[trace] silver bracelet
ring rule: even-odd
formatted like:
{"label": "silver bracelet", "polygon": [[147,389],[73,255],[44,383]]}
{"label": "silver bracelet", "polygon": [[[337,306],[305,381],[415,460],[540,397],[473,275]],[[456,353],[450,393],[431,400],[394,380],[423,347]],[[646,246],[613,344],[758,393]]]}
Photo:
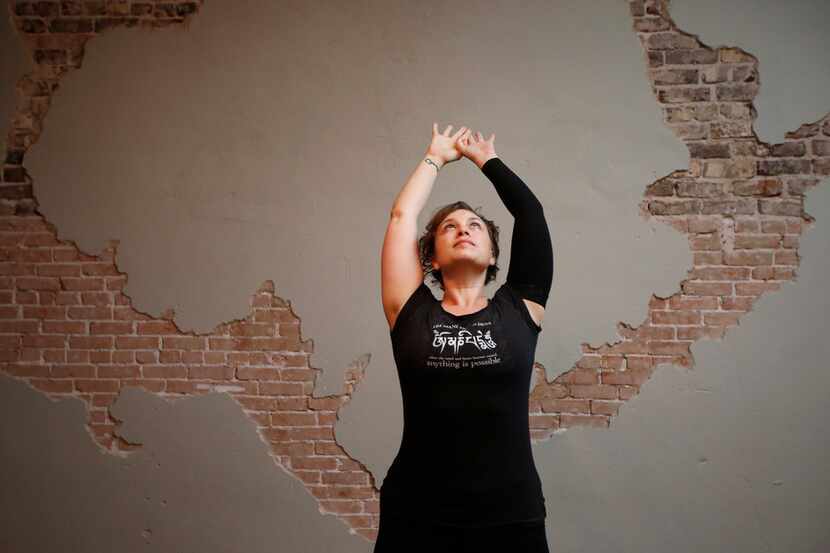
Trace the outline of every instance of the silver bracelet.
{"label": "silver bracelet", "polygon": [[440,171],[440,167],[432,160],[429,158],[425,158],[425,163],[432,165],[436,168],[437,171]]}

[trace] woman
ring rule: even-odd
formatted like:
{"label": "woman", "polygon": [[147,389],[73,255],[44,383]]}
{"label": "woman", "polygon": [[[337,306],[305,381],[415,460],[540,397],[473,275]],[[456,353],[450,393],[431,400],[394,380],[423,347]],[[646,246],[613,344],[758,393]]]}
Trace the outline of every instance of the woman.
{"label": "woman", "polygon": [[[487,140],[463,127],[451,136],[452,124],[441,134],[434,123],[432,141],[425,156],[395,199],[382,250],[382,303],[388,322],[403,399],[404,425],[401,446],[380,490],[380,523],[374,553],[493,551],[549,552],[545,534],[546,511],[540,480],[533,461],[529,432],[528,397],[534,354],[553,274],[553,251],[541,204],[524,183],[499,159],[494,148],[495,133]],[[515,220],[511,244],[511,257],[506,281],[489,301],[482,292],[498,271],[498,227],[461,201],[437,210],[418,241],[416,221],[441,167],[464,156],[471,160],[493,184],[498,195]],[[424,283],[425,274],[430,274],[445,292],[438,302]]]}

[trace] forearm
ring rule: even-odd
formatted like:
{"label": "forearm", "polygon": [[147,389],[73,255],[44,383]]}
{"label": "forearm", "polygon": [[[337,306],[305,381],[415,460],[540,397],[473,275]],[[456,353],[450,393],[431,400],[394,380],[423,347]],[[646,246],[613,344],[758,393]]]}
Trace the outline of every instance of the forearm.
{"label": "forearm", "polygon": [[514,218],[529,215],[533,215],[542,210],[542,206],[538,199],[522,180],[497,156],[489,159],[482,165],[481,170],[493,184],[497,193],[505,206]]}
{"label": "forearm", "polygon": [[440,168],[444,165],[444,160],[432,155],[424,155],[395,199],[391,211],[392,216],[410,215],[416,217],[421,212],[429,197]]}

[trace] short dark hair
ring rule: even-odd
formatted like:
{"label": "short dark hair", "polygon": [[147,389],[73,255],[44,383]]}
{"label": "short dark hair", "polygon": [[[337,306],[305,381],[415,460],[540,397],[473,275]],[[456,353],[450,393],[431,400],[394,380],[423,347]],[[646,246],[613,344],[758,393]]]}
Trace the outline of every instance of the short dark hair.
{"label": "short dark hair", "polygon": [[[433,268],[432,264],[435,254],[435,237],[438,225],[452,212],[461,209],[467,210],[477,214],[484,222],[488,232],[492,246],[492,252],[497,262],[499,256],[499,228],[493,221],[486,218],[479,212],[479,208],[473,208],[465,202],[457,201],[439,208],[435,211],[426,226],[424,234],[419,238],[418,245],[421,266],[425,277],[430,276],[432,281],[439,284],[442,290],[444,289],[441,271]],[[485,285],[494,280],[499,269],[497,264],[488,266],[485,281]]]}

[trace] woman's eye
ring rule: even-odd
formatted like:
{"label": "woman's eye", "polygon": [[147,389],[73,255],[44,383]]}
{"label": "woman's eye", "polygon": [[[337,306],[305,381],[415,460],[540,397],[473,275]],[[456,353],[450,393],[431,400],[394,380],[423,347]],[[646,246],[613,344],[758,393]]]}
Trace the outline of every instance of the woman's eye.
{"label": "woman's eye", "polygon": [[476,222],[474,222],[470,225],[472,226],[473,225],[480,227],[480,224]]}

